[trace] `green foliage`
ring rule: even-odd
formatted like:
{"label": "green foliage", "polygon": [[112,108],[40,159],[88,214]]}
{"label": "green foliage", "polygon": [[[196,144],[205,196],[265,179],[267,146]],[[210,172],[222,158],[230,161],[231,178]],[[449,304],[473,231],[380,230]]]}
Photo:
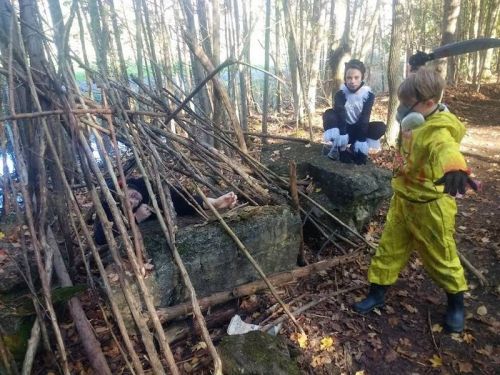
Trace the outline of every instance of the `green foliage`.
{"label": "green foliage", "polygon": [[[23,317],[28,316],[35,315],[36,313],[33,303],[32,294],[24,294],[20,296],[8,295],[0,295],[0,317],[11,316]],[[52,300],[54,304],[68,301],[73,297],[86,290],[86,285],[80,284],[69,287],[61,287],[52,289]],[[41,293],[37,293],[37,298],[42,299]]]}

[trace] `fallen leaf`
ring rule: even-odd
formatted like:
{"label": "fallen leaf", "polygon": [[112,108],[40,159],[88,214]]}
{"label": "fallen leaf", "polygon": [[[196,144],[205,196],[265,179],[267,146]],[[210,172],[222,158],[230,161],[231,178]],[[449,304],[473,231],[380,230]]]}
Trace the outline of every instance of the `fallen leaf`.
{"label": "fallen leaf", "polygon": [[98,327],[94,327],[94,329],[95,333],[96,333],[100,334],[105,333],[109,331],[109,327],[105,326],[96,326]]}
{"label": "fallen leaf", "polygon": [[154,269],[154,265],[150,263],[145,263],[144,266],[145,270],[146,270],[150,271]]}
{"label": "fallen leaf", "polygon": [[462,373],[471,373],[473,369],[473,367],[471,363],[469,362],[459,362],[459,371]]}
{"label": "fallen leaf", "polygon": [[193,344],[192,350],[193,352],[196,351],[200,350],[205,349],[207,348],[207,344],[203,341],[201,341],[194,345]]}
{"label": "fallen leaf", "polygon": [[386,304],[385,309],[388,314],[394,314],[395,312],[394,308],[390,307],[392,306],[387,305]]}
{"label": "fallen leaf", "polygon": [[413,313],[417,313],[418,311],[418,309],[413,306],[409,304],[403,303],[402,301],[401,305],[409,312],[413,314]]}
{"label": "fallen leaf", "polygon": [[408,297],[408,292],[405,290],[401,290],[397,292],[397,295],[404,297]]}
{"label": "fallen leaf", "polygon": [[402,345],[407,347],[411,347],[412,345],[411,341],[407,338],[400,338],[399,341]]}
{"label": "fallen leaf", "polygon": [[322,350],[326,350],[333,349],[332,347],[334,342],[332,338],[328,336],[329,337],[324,337],[320,342],[320,349]]}
{"label": "fallen leaf", "polygon": [[397,326],[399,324],[399,320],[401,320],[397,317],[390,317],[388,320],[388,321],[392,328],[393,327]]}
{"label": "fallen leaf", "polygon": [[452,332],[451,337],[453,340],[458,342],[461,343],[464,341],[460,334],[458,333],[453,333]]}
{"label": "fallen leaf", "polygon": [[493,346],[491,345],[486,345],[485,347],[477,350],[475,351],[477,352],[484,355],[489,357],[490,356],[493,354]]}
{"label": "fallen leaf", "polygon": [[5,235],[1,230],[0,232],[0,240],[4,238],[5,236]]}
{"label": "fallen leaf", "polygon": [[464,342],[469,343],[467,344],[472,344],[473,341],[475,341],[475,337],[472,334],[468,333],[464,333],[463,338]]}
{"label": "fallen leaf", "polygon": [[483,316],[487,315],[488,311],[487,313],[487,308],[483,305],[482,305],[478,307],[476,311],[478,315]]}
{"label": "fallen leaf", "polygon": [[306,334],[300,333],[293,333],[290,338],[298,343],[300,348],[306,348],[308,344],[308,338]]}
{"label": "fallen leaf", "polygon": [[441,357],[435,354],[434,354],[432,358],[429,359],[432,365],[432,367],[437,368],[442,366],[443,362]]}
{"label": "fallen leaf", "polygon": [[438,333],[442,332],[443,328],[443,326],[439,324],[434,324],[432,327],[432,332],[436,332]]}
{"label": "fallen leaf", "polygon": [[322,354],[317,355],[313,356],[311,363],[311,366],[314,368],[322,365],[331,363],[332,360],[331,359],[328,355]]}
{"label": "fallen leaf", "polygon": [[384,358],[386,362],[390,363],[394,361],[398,358],[398,356],[397,352],[392,349],[389,349],[389,350],[386,354]]}

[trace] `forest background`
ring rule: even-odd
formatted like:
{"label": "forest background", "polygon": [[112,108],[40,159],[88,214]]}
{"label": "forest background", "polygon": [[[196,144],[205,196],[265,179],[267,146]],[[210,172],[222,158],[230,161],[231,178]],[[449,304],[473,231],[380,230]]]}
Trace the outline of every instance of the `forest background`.
{"label": "forest background", "polygon": [[[14,215],[23,234],[10,240],[25,251],[34,251],[42,298],[35,297],[39,321],[45,321],[53,341],[44,345],[56,347],[61,371],[69,374],[69,366],[52,301],[49,272],[51,231],[67,246],[63,257],[69,270],[74,270],[81,249],[96,250],[81,212],[76,189],[83,187],[98,208],[97,190],[106,193],[108,178],[117,185],[117,176],[124,175],[123,157],[134,157],[142,174],[173,179],[172,173],[184,174],[189,180],[213,192],[219,191],[211,179],[223,180],[225,187],[232,186],[251,204],[267,203],[269,186],[280,185],[252,157],[252,135],[266,140],[272,131],[281,129],[290,136],[316,141],[321,130],[319,116],[343,81],[344,63],[351,58],[363,59],[367,67],[366,81],[387,104],[387,112],[376,114],[388,123],[386,143],[393,146],[399,129],[394,119],[397,106],[396,88],[408,73],[407,59],[418,50],[429,52],[440,45],[481,37],[499,37],[499,0],[425,0],[418,2],[403,0],[262,0],[104,0],[72,1],[0,0],[0,131],[2,218]],[[435,62],[450,86],[471,83],[477,92],[487,82],[500,82],[500,49],[488,49]],[[144,323],[138,323],[153,371],[160,373],[163,367]],[[175,364],[151,305],[149,311],[167,364],[174,373]],[[121,337],[133,367],[139,374],[142,367],[125,330],[120,326]],[[140,284],[140,241],[126,244]],[[173,240],[172,229],[166,217],[165,236]],[[200,157],[193,166],[187,151]],[[216,370],[218,356],[212,350]]]}

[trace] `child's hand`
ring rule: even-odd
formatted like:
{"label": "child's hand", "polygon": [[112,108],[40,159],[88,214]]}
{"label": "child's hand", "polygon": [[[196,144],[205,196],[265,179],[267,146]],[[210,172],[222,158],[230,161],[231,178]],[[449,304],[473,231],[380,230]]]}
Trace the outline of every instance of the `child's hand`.
{"label": "child's hand", "polygon": [[476,191],[478,190],[478,186],[476,182],[470,178],[468,174],[463,171],[460,170],[456,171],[452,171],[448,172],[438,180],[433,183],[436,185],[444,185],[444,193],[448,193],[452,196],[456,196],[458,191],[459,194],[465,194],[466,186],[469,185],[472,189]]}
{"label": "child's hand", "polygon": [[137,210],[135,211],[134,215],[138,224],[144,221],[152,215],[152,210],[149,206],[145,204],[141,204]]}

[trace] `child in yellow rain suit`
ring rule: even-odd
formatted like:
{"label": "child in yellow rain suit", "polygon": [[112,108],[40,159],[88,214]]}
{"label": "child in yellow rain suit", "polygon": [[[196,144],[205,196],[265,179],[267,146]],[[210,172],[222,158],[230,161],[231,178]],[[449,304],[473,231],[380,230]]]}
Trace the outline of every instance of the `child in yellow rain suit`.
{"label": "child in yellow rain suit", "polygon": [[467,183],[476,190],[476,185],[469,177],[470,173],[463,156],[459,150],[459,145],[465,133],[465,126],[439,102],[445,85],[444,81],[436,71],[422,68],[410,76],[399,86],[398,95],[402,104],[398,110],[401,129],[399,148],[402,163],[395,173],[392,183],[394,193],[387,216],[386,222],[379,246],[371,262],[368,273],[368,278],[371,284],[370,291],[365,299],[353,306],[358,313],[367,313],[384,304],[384,296],[386,289],[396,281],[399,273],[406,264],[413,250],[417,250],[427,272],[436,283],[446,291],[448,298],[448,306],[445,318],[445,328],[451,332],[461,332],[464,327],[463,293],[467,288],[464,272],[458,257],[454,239],[456,207],[454,196],[459,193],[464,195]]}

